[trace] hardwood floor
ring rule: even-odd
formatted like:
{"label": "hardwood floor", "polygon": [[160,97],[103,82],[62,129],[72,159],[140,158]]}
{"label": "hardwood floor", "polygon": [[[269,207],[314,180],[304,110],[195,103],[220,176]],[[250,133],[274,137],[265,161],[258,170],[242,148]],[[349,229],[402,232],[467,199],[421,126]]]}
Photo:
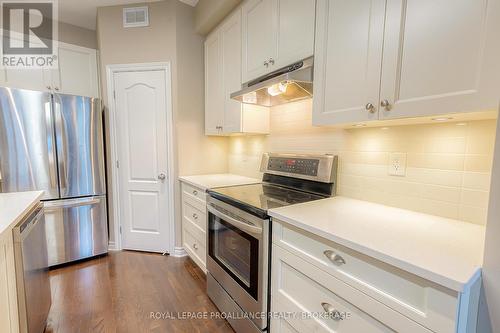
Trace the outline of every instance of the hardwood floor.
{"label": "hardwood floor", "polygon": [[188,257],[178,258],[138,252],[125,251],[121,252],[111,252],[108,256],[61,268],[51,271],[52,305],[48,321],[47,333],[110,332],[234,332],[224,319],[187,319],[151,318],[152,313],[160,317],[166,313],[171,317],[179,315],[187,316],[191,313],[216,313],[217,309],[206,294],[206,279],[204,274]]}

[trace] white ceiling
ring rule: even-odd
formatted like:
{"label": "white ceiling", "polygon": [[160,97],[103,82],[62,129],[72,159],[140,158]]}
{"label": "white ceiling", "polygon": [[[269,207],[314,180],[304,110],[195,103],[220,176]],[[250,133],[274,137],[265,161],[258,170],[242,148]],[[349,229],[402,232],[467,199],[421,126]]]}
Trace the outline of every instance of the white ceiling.
{"label": "white ceiling", "polygon": [[[63,22],[89,29],[94,30],[96,29],[96,17],[97,7],[143,3],[159,1],[160,0],[58,0],[59,12],[59,20]],[[198,0],[179,0],[194,7],[197,4]]]}

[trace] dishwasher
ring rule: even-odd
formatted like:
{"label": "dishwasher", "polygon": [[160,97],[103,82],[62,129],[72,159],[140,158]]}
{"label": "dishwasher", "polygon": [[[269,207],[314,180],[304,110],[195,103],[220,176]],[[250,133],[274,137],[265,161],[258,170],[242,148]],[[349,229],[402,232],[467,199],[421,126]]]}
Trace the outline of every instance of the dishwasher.
{"label": "dishwasher", "polygon": [[51,293],[49,275],[47,247],[46,243],[45,222],[43,204],[40,203],[28,213],[28,217],[24,219],[13,229],[14,245],[14,251],[16,275],[19,315],[20,332],[25,333],[43,333],[45,329],[49,312],[51,305]]}

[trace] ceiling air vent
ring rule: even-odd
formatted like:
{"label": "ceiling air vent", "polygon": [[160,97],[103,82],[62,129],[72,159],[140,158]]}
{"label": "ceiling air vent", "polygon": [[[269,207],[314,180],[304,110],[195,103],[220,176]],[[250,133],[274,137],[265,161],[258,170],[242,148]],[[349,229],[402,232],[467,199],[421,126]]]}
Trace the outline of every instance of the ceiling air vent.
{"label": "ceiling air vent", "polygon": [[130,27],[140,27],[149,26],[148,6],[142,7],[132,7],[123,9],[123,25],[125,28]]}

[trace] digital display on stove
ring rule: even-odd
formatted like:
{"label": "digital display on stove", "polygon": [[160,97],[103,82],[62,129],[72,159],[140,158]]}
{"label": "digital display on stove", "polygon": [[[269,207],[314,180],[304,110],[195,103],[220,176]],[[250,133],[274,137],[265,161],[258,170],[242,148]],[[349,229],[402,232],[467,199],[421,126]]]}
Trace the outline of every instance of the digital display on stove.
{"label": "digital display on stove", "polygon": [[268,163],[268,170],[305,175],[312,176],[317,176],[318,172],[319,163],[319,159],[290,158],[274,157],[270,157]]}

